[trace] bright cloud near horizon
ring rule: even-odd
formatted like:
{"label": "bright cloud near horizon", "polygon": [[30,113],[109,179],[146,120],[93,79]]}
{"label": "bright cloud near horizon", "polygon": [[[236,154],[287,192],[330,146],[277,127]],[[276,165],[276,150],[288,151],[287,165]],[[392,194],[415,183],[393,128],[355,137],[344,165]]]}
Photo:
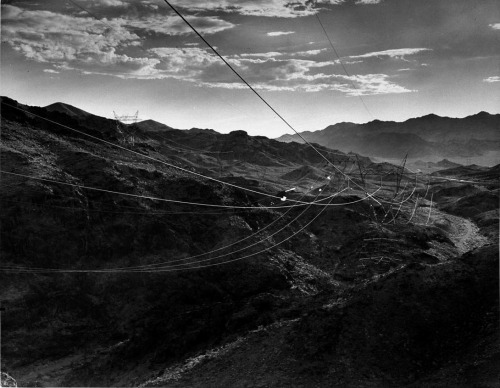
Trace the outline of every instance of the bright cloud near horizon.
{"label": "bright cloud near horizon", "polygon": [[[320,129],[340,121],[365,122],[373,119],[398,121],[431,113],[444,116],[461,117],[483,111],[500,114],[500,7],[496,0],[488,0],[472,5],[468,0],[421,2],[410,0],[238,0],[177,0],[172,3],[186,18],[263,97],[299,131]],[[212,128],[223,133],[243,129],[250,134],[276,137],[290,131],[228,68],[162,0],[72,0],[68,2],[18,0],[2,3],[1,25],[2,43],[2,94],[26,104],[42,106],[61,101],[102,116],[111,117],[113,111],[124,113],[139,111],[141,118],[157,120],[175,128]]]}

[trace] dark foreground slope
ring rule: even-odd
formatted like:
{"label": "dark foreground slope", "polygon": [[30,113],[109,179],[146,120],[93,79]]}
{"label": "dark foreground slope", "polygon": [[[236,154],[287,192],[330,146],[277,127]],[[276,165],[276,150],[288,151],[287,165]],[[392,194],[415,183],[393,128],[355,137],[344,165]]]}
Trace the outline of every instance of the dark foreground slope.
{"label": "dark foreground slope", "polygon": [[[292,186],[307,186],[325,174],[323,162],[306,147],[280,148],[281,143],[237,133],[222,136],[205,130],[188,131],[163,140],[137,133],[133,144],[126,141],[123,128],[104,118],[72,116],[39,108],[31,112],[80,130],[81,134],[2,105],[2,134],[1,170],[77,185],[71,186],[3,174],[0,189],[2,267],[59,268],[68,270],[107,269],[170,262],[169,272],[43,272],[1,271],[0,297],[6,310],[2,315],[2,367],[23,386],[213,386],[222,387],[245,386],[428,386],[428,381],[445,386],[484,386],[497,375],[498,350],[489,346],[498,327],[498,283],[494,269],[499,263],[495,245],[486,245],[460,258],[453,229],[426,225],[427,208],[410,222],[406,213],[399,223],[381,225],[371,217],[379,211],[366,202],[328,208],[290,209],[213,209],[148,199],[152,197],[220,205],[256,207],[272,203],[257,192],[273,194]],[[193,169],[258,191],[254,194],[189,174]],[[171,149],[164,144],[173,139],[184,146],[210,148],[205,154]],[[358,199],[363,193],[351,191],[335,199],[337,206]],[[179,265],[190,256],[202,261],[188,267]],[[135,150],[137,155],[104,143],[100,139]],[[143,153],[184,170],[141,157]],[[325,196],[337,183],[322,184]],[[105,192],[85,189],[81,185],[109,190]],[[343,154],[336,152],[341,167]]]}

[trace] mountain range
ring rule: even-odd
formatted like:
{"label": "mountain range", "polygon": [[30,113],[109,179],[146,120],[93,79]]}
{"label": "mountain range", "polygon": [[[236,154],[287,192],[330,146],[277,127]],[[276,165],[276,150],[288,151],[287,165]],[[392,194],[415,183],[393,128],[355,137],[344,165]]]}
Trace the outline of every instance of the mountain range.
{"label": "mountain range", "polygon": [[[424,158],[465,158],[483,155],[487,153],[500,151],[500,114],[493,115],[483,111],[477,114],[462,118],[454,118],[442,117],[432,114],[400,122],[375,120],[364,124],[359,124],[344,122],[329,126],[322,130],[312,132],[308,131],[300,133],[306,140],[326,147],[344,152],[352,152],[372,157],[392,159],[402,159],[408,154],[409,159]],[[176,129],[154,120],[145,120],[132,124],[121,124],[121,127],[135,133],[167,135],[173,143],[178,140],[191,142],[192,133],[220,135],[214,130],[194,128],[187,131]],[[98,117],[68,104],[58,102],[44,107],[48,112],[64,114],[78,120],[89,120]],[[287,143],[291,142],[304,143],[298,135],[285,134],[275,140]],[[195,140],[195,146],[206,145],[206,136]]]}
{"label": "mountain range", "polygon": [[[91,114],[73,106],[59,102],[45,107],[36,107],[23,105],[7,97],[2,97],[2,115],[4,119],[34,125],[38,128],[46,129],[55,134],[80,138],[88,138],[85,134],[104,140],[119,143],[123,146],[133,146],[134,150],[145,154],[150,153],[171,163],[207,174],[223,176],[227,179],[240,175],[250,178],[258,177],[262,181],[268,180],[275,185],[276,178],[295,169],[299,169],[306,165],[324,167],[326,162],[319,153],[307,145],[294,143],[285,143],[262,136],[250,136],[244,131],[234,131],[227,134],[222,134],[210,129],[193,128],[188,130],[175,129],[152,119],[129,124]],[[318,150],[326,155],[334,155],[333,159],[336,164],[352,163],[354,155],[348,155],[340,151],[318,146]],[[357,154],[358,161],[367,166],[373,162],[368,158]],[[41,120],[27,111],[49,120]],[[55,121],[63,125],[54,125]],[[77,129],[76,133],[71,128]]]}
{"label": "mountain range", "polygon": [[[409,158],[438,157],[468,157],[479,156],[491,151],[500,151],[500,115],[481,112],[474,115],[462,118],[454,118],[442,117],[432,114],[399,122],[375,120],[364,124],[347,123],[345,122],[329,126],[322,130],[312,132],[308,131],[300,133],[306,140],[346,152],[350,151],[373,157],[386,158],[403,158],[407,153]],[[298,135],[290,135],[286,134],[276,139],[285,142],[302,142]]]}

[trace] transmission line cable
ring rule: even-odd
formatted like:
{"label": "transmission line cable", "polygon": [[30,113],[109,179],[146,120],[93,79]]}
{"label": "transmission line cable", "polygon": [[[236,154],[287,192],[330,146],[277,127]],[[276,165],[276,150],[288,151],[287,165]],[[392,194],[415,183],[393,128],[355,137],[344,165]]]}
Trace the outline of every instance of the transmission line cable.
{"label": "transmission line cable", "polygon": [[[315,147],[308,141],[282,116],[239,74],[230,64],[194,27],[181,13],[166,0],[163,1],[181,18],[202,41],[220,58],[241,81],[267,106],[274,113],[307,144],[329,164],[340,173],[348,180],[352,180],[349,176],[345,174],[339,169]],[[77,4],[73,0],[69,0],[79,8],[87,12],[101,22],[101,19],[96,16],[85,8]],[[369,193],[360,185],[353,181],[351,182],[367,194]],[[373,196],[374,200],[380,204]]]}
{"label": "transmission line cable", "polygon": [[[192,259],[213,253],[234,245],[256,235],[265,230],[263,229],[247,237],[221,248],[198,255],[172,261],[149,264],[137,266],[121,267],[116,267],[105,269],[102,271],[120,272],[124,271],[131,272],[144,272],[148,270],[172,268],[186,266],[211,261],[219,258],[226,257],[239,252],[244,251],[267,240],[288,227],[302,216],[305,212],[309,210],[310,205],[291,221],[280,229],[264,239],[263,239],[245,247],[214,257],[206,259],[187,262],[185,263],[180,263]],[[50,269],[59,273],[60,269]],[[288,212],[293,209],[289,209],[285,214]],[[268,225],[271,226],[274,222]],[[282,215],[281,219],[285,215]],[[38,268],[38,269],[42,270],[44,269]],[[317,198],[320,193],[318,193]],[[327,206],[326,204],[322,206]]]}
{"label": "transmission line cable", "polygon": [[[269,228],[287,215],[293,208],[290,208],[278,218],[258,231],[237,241],[219,248],[200,254],[181,259],[171,261],[138,266],[126,267],[117,267],[112,270],[133,269],[138,269],[143,268],[164,266],[166,265],[171,266],[175,263],[191,260],[199,257],[208,255],[228,248],[251,238],[263,232]],[[284,229],[299,218],[305,212],[303,211],[300,215],[276,232],[264,239],[244,248],[208,259],[208,260],[212,260],[230,255],[250,248],[272,237]],[[206,260],[187,263],[182,265],[207,261]],[[318,192],[315,199],[317,199],[322,192]],[[302,197],[305,197],[309,192],[305,192]],[[335,196],[339,195],[342,191],[335,193]],[[311,205],[306,208],[309,209]]]}
{"label": "transmission line cable", "polygon": [[[312,205],[309,205],[297,216],[293,220],[289,222],[280,229],[274,232],[267,237],[244,247],[218,256],[202,260],[192,261],[189,260],[199,257],[208,255],[235,245],[248,239],[262,232],[274,224],[281,219],[293,209],[290,209],[264,228],[240,240],[215,250],[186,258],[166,262],[162,262],[145,265],[130,267],[113,268],[113,270],[139,270],[151,268],[164,268],[177,267],[205,262],[228,256],[243,251],[247,250],[252,247],[262,243],[289,227],[294,222],[307,212]],[[319,198],[320,193],[317,194],[316,198]],[[341,193],[339,191],[335,196]],[[185,261],[189,261],[190,262],[182,263]],[[174,264],[179,263],[181,264]]]}
{"label": "transmission line cable", "polygon": [[[295,133],[319,155],[329,164],[347,179],[352,179],[346,175],[339,169],[315,147],[308,141],[275,109],[254,88],[251,84],[247,82],[223,56],[207,41],[185,17],[167,0],[163,0],[191,29],[230,69],[263,103]],[[359,185],[356,182],[352,181],[354,185],[355,185],[367,192]]]}
{"label": "transmission line cable", "polygon": [[[141,153],[122,146],[118,144],[104,140],[92,135],[57,122],[36,114],[32,113],[27,110],[5,103],[2,104],[24,112],[47,121],[65,128],[93,139],[118,148],[153,161],[163,164],[167,166],[184,172],[193,175],[209,180],[228,186],[252,193],[269,197],[279,200],[280,197],[236,185],[211,177],[177,166],[153,157]],[[296,202],[293,199],[289,201]]]}
{"label": "transmission line cable", "polygon": [[[146,199],[150,200],[167,202],[188,205],[203,206],[220,208],[243,209],[253,209],[257,210],[268,209],[283,209],[297,207],[302,207],[311,204],[319,206],[325,206],[324,202],[331,197],[328,197],[312,202],[293,201],[300,203],[293,205],[265,206],[249,206],[229,205],[225,205],[202,203],[187,201],[176,200],[136,194],[120,192],[73,183],[59,181],[51,179],[38,177],[17,173],[0,170],[0,173],[36,180],[48,182],[91,190],[133,197]],[[276,197],[281,201],[284,197]],[[331,206],[341,205],[339,204],[332,204]],[[288,202],[293,200],[286,198]]]}
{"label": "transmission line cable", "polygon": [[[317,219],[325,210],[327,208],[332,205],[333,197],[327,204],[322,206],[321,211],[308,222],[298,230],[288,237],[277,243],[260,251],[247,255],[226,261],[184,268],[151,269],[140,271],[141,272],[155,273],[174,272],[199,269],[223,265],[246,259],[268,251],[286,242],[301,232]],[[138,272],[136,271],[130,271],[122,270],[124,271],[104,270],[76,270],[57,270],[58,273],[114,273]],[[32,270],[28,268],[23,269],[15,268],[8,268],[2,267],[0,270],[7,272],[29,273],[33,272],[36,273],[52,273],[56,271],[46,270],[48,269]]]}
{"label": "transmission line cable", "polygon": [[[328,34],[318,14],[316,14],[316,17],[329,43],[339,62],[350,82],[352,87],[357,91],[359,92],[359,89],[351,78],[351,76],[347,70],[340,56]],[[358,96],[364,108],[372,120],[374,120],[373,116],[369,110],[361,94],[358,93]]]}

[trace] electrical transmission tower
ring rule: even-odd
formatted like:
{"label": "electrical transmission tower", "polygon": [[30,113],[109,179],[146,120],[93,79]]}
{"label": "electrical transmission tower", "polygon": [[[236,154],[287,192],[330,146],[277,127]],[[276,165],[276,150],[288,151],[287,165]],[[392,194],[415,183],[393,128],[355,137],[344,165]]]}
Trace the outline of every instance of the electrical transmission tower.
{"label": "electrical transmission tower", "polygon": [[135,146],[135,129],[133,125],[139,121],[139,116],[138,118],[139,110],[133,115],[118,115],[113,111],[114,116],[116,121],[118,131],[122,136],[120,140],[125,143],[128,143]]}

